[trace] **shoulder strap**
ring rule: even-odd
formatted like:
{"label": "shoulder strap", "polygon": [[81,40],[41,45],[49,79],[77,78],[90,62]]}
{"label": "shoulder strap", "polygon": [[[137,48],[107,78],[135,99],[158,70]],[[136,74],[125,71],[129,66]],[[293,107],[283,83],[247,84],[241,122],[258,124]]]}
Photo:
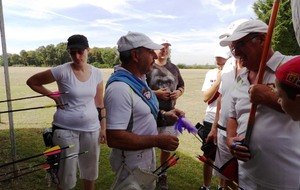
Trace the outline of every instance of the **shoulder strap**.
{"label": "shoulder strap", "polygon": [[208,105],[209,105],[215,101],[219,96],[220,93],[217,91],[216,91],[213,97],[208,101]]}
{"label": "shoulder strap", "polygon": [[131,100],[131,114],[129,122],[126,130],[130,132],[132,131],[133,127],[133,92],[131,91],[133,91],[131,87],[129,87],[130,94]]}
{"label": "shoulder strap", "polygon": [[[131,87],[129,87],[129,89],[131,100],[131,114],[130,118],[126,131],[131,132],[132,132],[133,126],[133,94],[132,90],[133,91]],[[126,159],[124,152],[124,150],[122,150],[122,160],[123,166],[126,165],[125,162],[125,157]]]}

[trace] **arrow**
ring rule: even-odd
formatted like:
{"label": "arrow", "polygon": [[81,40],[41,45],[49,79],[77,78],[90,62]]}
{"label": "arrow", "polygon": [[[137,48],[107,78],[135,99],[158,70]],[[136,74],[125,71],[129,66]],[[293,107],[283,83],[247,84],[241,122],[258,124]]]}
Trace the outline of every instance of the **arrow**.
{"label": "arrow", "polygon": [[[16,172],[20,172],[26,170],[34,168],[42,165],[42,167],[37,170],[49,169],[50,168],[50,164],[46,163],[41,163],[39,164],[35,164],[37,165],[30,166],[23,168],[12,171],[6,173],[2,173],[1,172],[0,177],[3,176],[5,176]],[[35,171],[34,169],[33,171]]]}
{"label": "arrow", "polygon": [[227,162],[220,168],[215,165],[207,160],[205,156],[201,156],[199,155],[197,156],[196,156],[200,161],[208,165],[214,169],[225,177],[229,180],[233,182],[233,184],[237,186],[240,190],[243,190],[243,188],[239,187],[238,182],[237,184],[238,179],[238,175],[234,172],[238,166],[237,159],[234,157],[232,158]]}
{"label": "arrow", "polygon": [[172,166],[174,166],[177,162],[179,159],[179,157],[175,157],[177,158],[173,157],[171,161],[167,166],[167,167],[162,170],[158,175],[159,176],[165,172],[166,172],[166,170]]}
{"label": "arrow", "polygon": [[50,97],[58,97],[63,94],[67,94],[69,92],[65,91],[67,92],[63,92],[55,91],[57,92],[53,92],[49,94],[42,95],[30,96],[18,98],[5,100],[0,101],[0,103],[7,102],[17,101],[20,100],[29,99],[41,97],[47,96]]}
{"label": "arrow", "polygon": [[155,173],[166,164],[176,155],[176,152],[171,156],[163,163],[154,171],[151,173]]}
{"label": "arrow", "polygon": [[208,165],[220,173],[220,168],[219,168],[210,162],[208,161],[207,160],[205,156],[202,156],[198,155],[197,158],[204,163]]}
{"label": "arrow", "polygon": [[45,155],[43,156],[48,156],[46,157],[60,153],[61,151],[65,149],[74,147],[74,145],[70,145],[62,148],[59,147],[61,146],[55,146],[49,149],[48,149],[45,151],[43,153],[32,156],[25,158],[17,160],[12,162],[6,163],[2,165],[0,165],[0,168],[2,168],[2,167],[17,163],[31,159],[39,157]]}
{"label": "arrow", "polygon": [[176,123],[174,127],[176,131],[177,129],[182,135],[183,129],[185,129],[190,133],[196,134],[198,132],[197,128],[195,128],[193,124],[186,118],[184,116],[180,116],[178,121]]}
{"label": "arrow", "polygon": [[5,111],[1,111],[0,114],[12,112],[24,111],[28,110],[39,109],[47,108],[56,107],[65,106],[69,104],[55,104],[53,105],[48,105],[36,107],[27,108],[19,109]]}
{"label": "arrow", "polygon": [[17,170],[2,174],[0,176],[2,176],[6,175],[20,171],[25,171],[23,170],[31,169],[35,167],[41,166],[40,168],[20,174],[15,176],[0,180],[0,182],[6,181],[12,179],[13,179],[38,171],[50,169],[53,165],[58,164],[58,161],[65,159],[71,159],[79,156],[79,155],[88,153],[88,151],[82,151],[84,152],[70,154],[67,156],[62,158],[58,158],[53,160],[48,161],[44,163],[37,164],[33,166],[28,167]]}

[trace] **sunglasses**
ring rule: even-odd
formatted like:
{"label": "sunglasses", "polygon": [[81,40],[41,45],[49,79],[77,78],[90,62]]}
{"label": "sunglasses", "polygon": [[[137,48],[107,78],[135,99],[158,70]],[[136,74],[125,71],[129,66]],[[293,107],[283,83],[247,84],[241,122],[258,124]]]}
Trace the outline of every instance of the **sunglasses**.
{"label": "sunglasses", "polygon": [[249,38],[242,41],[237,42],[236,44],[232,44],[230,47],[230,50],[233,55],[235,54],[237,48],[238,49],[243,48],[246,44],[247,43],[260,35],[256,34],[254,35],[249,37]]}
{"label": "sunglasses", "polygon": [[75,54],[83,55],[83,54],[85,50],[86,49],[80,49],[76,50],[69,50],[69,54],[72,56],[77,55]]}

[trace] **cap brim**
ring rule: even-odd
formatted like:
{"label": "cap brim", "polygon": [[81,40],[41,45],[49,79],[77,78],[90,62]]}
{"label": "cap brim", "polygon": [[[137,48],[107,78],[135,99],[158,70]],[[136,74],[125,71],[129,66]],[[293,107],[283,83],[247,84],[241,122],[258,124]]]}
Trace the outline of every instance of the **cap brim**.
{"label": "cap brim", "polygon": [[147,43],[149,44],[144,44],[143,47],[154,50],[159,50],[163,48],[164,46],[159,44],[153,43]]}
{"label": "cap brim", "polygon": [[230,34],[229,33],[225,33],[221,35],[220,34],[219,39],[222,39],[229,36]]}
{"label": "cap brim", "polygon": [[160,44],[163,45],[171,46],[171,44],[167,42],[165,43]]}
{"label": "cap brim", "polygon": [[66,48],[69,49],[85,49],[89,47],[83,45],[79,45],[73,44],[75,45],[71,45]]}
{"label": "cap brim", "polygon": [[224,47],[224,46],[228,46],[234,41],[236,41],[244,37],[250,33],[235,33],[237,34],[233,34],[224,39],[220,41],[220,45]]}

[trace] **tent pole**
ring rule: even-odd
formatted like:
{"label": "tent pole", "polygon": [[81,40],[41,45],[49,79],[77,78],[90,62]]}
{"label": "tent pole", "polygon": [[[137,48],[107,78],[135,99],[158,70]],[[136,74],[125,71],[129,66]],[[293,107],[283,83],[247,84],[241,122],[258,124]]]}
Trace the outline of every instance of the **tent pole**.
{"label": "tent pole", "polygon": [[[4,67],[5,84],[6,88],[6,95],[7,99],[11,99],[10,86],[9,76],[8,67],[8,59],[6,45],[5,33],[4,26],[4,22],[3,11],[2,0],[0,0],[0,24],[1,38],[2,48]],[[11,150],[12,160],[15,161],[16,159],[16,149],[14,129],[13,121],[13,117],[12,113],[8,113],[9,123],[10,132]],[[8,110],[12,110],[12,106],[11,102],[7,102],[7,104]],[[13,167],[15,171],[16,169],[16,165],[14,163]]]}

